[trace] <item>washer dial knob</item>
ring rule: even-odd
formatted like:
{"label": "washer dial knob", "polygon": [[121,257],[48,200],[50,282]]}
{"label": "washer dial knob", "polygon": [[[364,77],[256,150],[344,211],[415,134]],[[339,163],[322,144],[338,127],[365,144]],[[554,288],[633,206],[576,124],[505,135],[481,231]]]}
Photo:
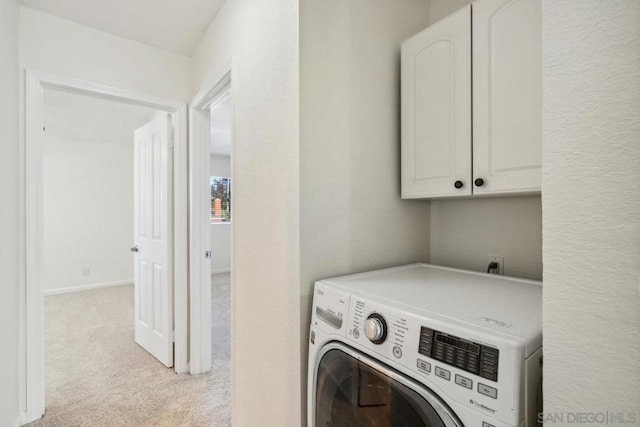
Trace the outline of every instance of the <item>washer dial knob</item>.
{"label": "washer dial knob", "polygon": [[368,339],[375,344],[380,344],[384,342],[386,338],[387,334],[387,328],[386,323],[384,319],[381,314],[376,313],[372,313],[365,322],[365,334]]}

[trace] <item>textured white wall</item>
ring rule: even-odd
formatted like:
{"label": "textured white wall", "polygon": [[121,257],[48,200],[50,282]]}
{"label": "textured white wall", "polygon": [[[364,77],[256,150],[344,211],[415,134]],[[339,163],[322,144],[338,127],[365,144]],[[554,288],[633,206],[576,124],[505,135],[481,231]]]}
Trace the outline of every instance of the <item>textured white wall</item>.
{"label": "textured white wall", "polygon": [[[211,266],[212,272],[216,272],[229,271],[231,267],[231,224],[227,223],[216,223],[210,225],[211,235],[211,241],[212,259]],[[211,155],[210,168],[210,172],[211,176],[231,177],[230,156]]]}
{"label": "textured white wall", "polygon": [[299,175],[298,2],[294,0],[237,0],[226,2],[212,23],[193,56],[193,93],[199,91],[235,55],[235,79],[232,83],[234,110],[234,214],[232,267],[233,271],[232,320],[233,424],[237,426],[256,426],[263,425],[292,426],[301,424],[300,407],[299,220]]}
{"label": "textured white wall", "polygon": [[486,272],[488,264],[487,255],[504,257],[504,271],[506,275],[537,280],[542,280],[542,230],[540,197],[524,197],[516,199],[503,198],[439,201],[431,201],[431,262],[435,264]]}
{"label": "textured white wall", "polygon": [[428,25],[428,2],[424,0],[389,1],[385,0],[327,1],[303,0],[301,4],[300,45],[301,205],[301,329],[303,382],[306,386],[307,342],[313,284],[317,279],[429,259],[429,203],[422,201],[404,201],[400,200],[399,167],[400,132],[399,127],[399,49],[401,41]]}
{"label": "textured white wall", "polygon": [[0,192],[2,199],[0,205],[0,266],[2,295],[0,299],[0,322],[3,326],[0,330],[0,341],[2,345],[0,352],[0,426],[17,426],[19,410],[18,393],[18,367],[19,347],[18,343],[19,271],[19,172],[18,91],[18,3],[14,0],[0,0],[0,100]]}
{"label": "textured white wall", "polygon": [[449,15],[459,9],[471,3],[471,0],[429,0],[429,8],[430,24],[434,23]]}
{"label": "textured white wall", "polygon": [[[444,200],[431,203],[431,263],[479,271],[487,271],[487,255],[505,256],[506,274],[526,278],[538,280],[542,278],[542,217],[540,196],[524,197],[460,200]],[[430,23],[434,23],[470,3],[470,0],[430,0]]]}
{"label": "textured white wall", "polygon": [[427,260],[429,256],[429,202],[401,201],[399,193],[399,47],[402,40],[425,27],[428,21],[428,2],[423,0],[322,1],[301,1],[301,235],[302,295],[311,295],[314,281],[328,276],[373,269],[410,262]]}
{"label": "textured white wall", "polygon": [[544,96],[543,119],[543,174],[544,308],[544,379],[545,413],[573,411],[635,413],[635,423],[640,422],[640,194],[637,187],[640,180],[640,3],[636,0],[603,1],[543,0],[543,78]]}
{"label": "textured white wall", "polygon": [[130,90],[149,95],[186,101],[190,94],[190,61],[187,57],[171,53],[58,18],[36,10],[20,7],[20,66],[34,69]]}
{"label": "textured white wall", "polygon": [[[119,281],[133,281],[133,258],[129,249],[133,244],[133,129],[130,139],[126,141],[98,140],[77,140],[54,136],[46,132],[43,147],[44,205],[44,290],[50,290],[85,285]],[[84,268],[90,269],[88,275],[83,272]]]}

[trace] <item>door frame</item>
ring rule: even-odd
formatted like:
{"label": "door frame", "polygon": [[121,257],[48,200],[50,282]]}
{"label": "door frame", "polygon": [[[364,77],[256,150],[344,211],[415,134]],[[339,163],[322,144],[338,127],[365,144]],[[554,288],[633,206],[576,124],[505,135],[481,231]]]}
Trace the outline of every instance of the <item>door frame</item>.
{"label": "door frame", "polygon": [[25,186],[25,261],[23,274],[26,279],[21,283],[20,320],[20,410],[23,424],[43,417],[45,408],[44,347],[44,291],[42,283],[44,250],[42,233],[44,220],[44,200],[42,164],[43,160],[43,89],[54,89],[111,100],[150,107],[174,114],[174,206],[174,221],[173,225],[174,241],[174,329],[175,347],[174,368],[177,373],[188,372],[188,233],[187,108],[184,102],[152,97],[142,94],[100,84],[27,69],[25,75],[25,161],[24,166]]}
{"label": "door frame", "polygon": [[[205,205],[209,205],[206,201],[210,194],[209,180],[210,174],[210,117],[209,106],[228,86],[233,85],[236,80],[235,59],[232,57],[197,94],[189,105],[189,140],[190,144],[189,159],[190,219],[190,253],[195,255],[189,259],[190,283],[189,305],[190,309],[190,374],[199,374],[209,371],[212,367],[211,340],[211,267],[205,256],[205,251],[211,251],[209,214]],[[235,105],[232,94],[231,117],[231,193],[235,198],[234,183],[234,163]],[[233,274],[234,268],[234,220],[231,224],[231,302],[231,327],[232,343],[234,326],[233,316],[234,298]],[[235,203],[231,202],[232,217]],[[233,355],[233,343],[230,351]]]}

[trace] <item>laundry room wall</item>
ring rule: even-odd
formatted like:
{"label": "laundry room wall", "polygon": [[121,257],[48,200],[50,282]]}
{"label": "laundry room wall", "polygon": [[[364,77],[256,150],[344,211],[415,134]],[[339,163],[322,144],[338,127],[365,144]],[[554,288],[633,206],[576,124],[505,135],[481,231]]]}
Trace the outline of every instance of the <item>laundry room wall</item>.
{"label": "laundry room wall", "polygon": [[386,267],[414,261],[426,261],[429,257],[429,201],[401,201],[399,185],[399,150],[400,142],[399,119],[399,51],[401,41],[428,24],[428,2],[423,0],[406,0],[394,2],[377,0],[348,2],[334,1],[301,1],[301,217],[302,295],[311,296],[313,281],[324,277]]}
{"label": "laundry room wall", "polygon": [[[564,415],[566,421],[569,413],[616,414],[609,424],[630,425],[640,423],[640,258],[640,143],[640,2],[633,0],[610,2],[568,0],[564,1],[542,0],[543,44],[543,127],[544,293],[543,297],[544,365],[544,416]],[[605,425],[605,419],[600,418],[592,425]]]}
{"label": "laundry room wall", "polygon": [[20,7],[20,64],[22,69],[29,68],[36,71],[52,73],[68,77],[99,83],[148,95],[174,100],[187,101],[190,94],[190,61],[188,57],[172,53],[113,35],[25,7]]}
{"label": "laundry room wall", "polygon": [[2,286],[2,295],[0,299],[0,322],[3,326],[0,330],[0,340],[2,347],[0,354],[0,425],[13,427],[19,425],[18,377],[19,341],[18,327],[19,323],[19,284],[20,278],[18,253],[20,253],[19,227],[20,223],[19,186],[19,171],[20,167],[19,154],[18,105],[18,3],[14,0],[0,0],[0,91],[2,98],[0,105],[0,174],[0,192],[2,199],[0,206],[0,234],[2,241],[0,248],[0,267]]}
{"label": "laundry room wall", "polygon": [[[211,239],[212,261],[211,263],[212,273],[220,273],[230,271],[231,265],[231,223],[212,223],[210,227],[211,233]],[[211,176],[226,177],[231,177],[230,156],[211,155],[210,168],[210,172]]]}
{"label": "laundry room wall", "polygon": [[488,256],[496,256],[505,257],[503,266],[505,275],[537,280],[542,280],[542,209],[539,195],[529,197],[453,200],[431,201],[431,263],[451,267],[486,272],[488,265]]}
{"label": "laundry room wall", "polygon": [[434,23],[449,15],[467,5],[471,3],[471,0],[429,0],[429,25]]}
{"label": "laundry room wall", "polygon": [[298,0],[247,0],[226,2],[209,27],[193,56],[193,95],[206,88],[229,61],[234,58],[234,79],[231,83],[234,109],[234,154],[233,159],[234,183],[232,320],[233,324],[232,379],[233,425],[244,426],[264,425],[301,426],[300,402],[299,225],[299,161]]}
{"label": "laundry room wall", "polygon": [[317,279],[391,266],[429,260],[429,201],[400,200],[400,99],[400,44],[404,39],[427,26],[429,21],[429,2],[424,0],[389,1],[385,0],[325,1],[302,0],[300,16],[300,93],[301,253],[301,362],[305,368],[301,379],[304,389],[306,382],[307,347],[313,284]]}
{"label": "laundry room wall", "polygon": [[[430,222],[430,259],[433,264],[486,272],[489,255],[504,257],[504,271],[506,275],[537,280],[542,280],[542,208],[539,196],[449,200],[435,201],[431,203],[431,215],[425,219]],[[470,3],[470,0],[430,0],[429,12],[430,16],[429,25],[434,23]]]}

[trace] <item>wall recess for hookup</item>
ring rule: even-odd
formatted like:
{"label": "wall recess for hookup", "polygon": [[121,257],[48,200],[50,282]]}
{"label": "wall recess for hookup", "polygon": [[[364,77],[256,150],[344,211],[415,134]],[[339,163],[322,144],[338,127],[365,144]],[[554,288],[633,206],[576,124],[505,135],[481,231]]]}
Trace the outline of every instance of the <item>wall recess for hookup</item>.
{"label": "wall recess for hookup", "polygon": [[504,257],[498,256],[493,256],[489,255],[487,259],[488,260],[487,267],[487,273],[494,274],[504,275]]}

